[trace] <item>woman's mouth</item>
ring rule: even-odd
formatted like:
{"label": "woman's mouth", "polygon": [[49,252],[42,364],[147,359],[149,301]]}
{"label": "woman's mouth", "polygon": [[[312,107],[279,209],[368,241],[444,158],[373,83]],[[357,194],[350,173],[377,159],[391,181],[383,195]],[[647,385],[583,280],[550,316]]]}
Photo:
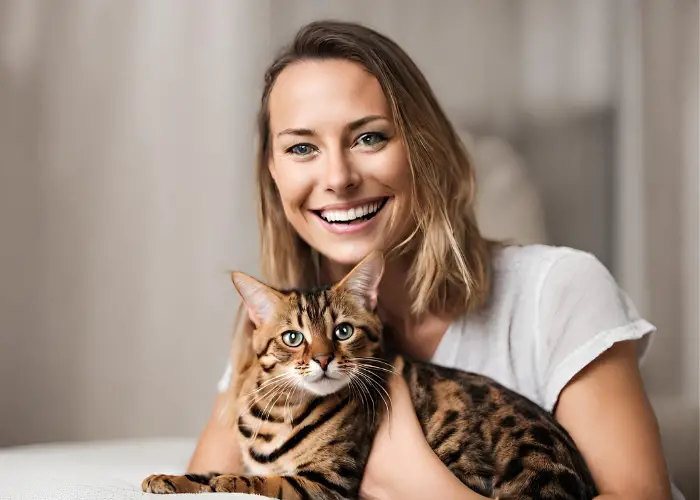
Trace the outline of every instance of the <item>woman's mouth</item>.
{"label": "woman's mouth", "polygon": [[363,204],[349,209],[338,209],[318,210],[313,212],[326,222],[331,224],[350,225],[369,220],[376,216],[382,210],[389,198],[387,197],[381,199]]}
{"label": "woman's mouth", "polygon": [[324,227],[334,232],[339,233],[355,232],[367,227],[370,221],[378,215],[386,205],[390,198],[390,196],[356,205],[346,209],[335,209],[311,210],[321,221]]}

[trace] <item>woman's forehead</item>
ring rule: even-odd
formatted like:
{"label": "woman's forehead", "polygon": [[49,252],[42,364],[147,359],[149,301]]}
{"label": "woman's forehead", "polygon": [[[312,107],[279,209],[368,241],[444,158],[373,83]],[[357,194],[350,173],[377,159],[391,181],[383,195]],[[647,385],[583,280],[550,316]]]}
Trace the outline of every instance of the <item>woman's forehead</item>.
{"label": "woman's forehead", "polygon": [[389,116],[388,104],[378,80],[358,64],[342,60],[316,60],[294,63],[281,72],[276,81],[270,95],[269,105],[271,130],[274,135],[285,129],[323,129],[329,127],[345,127],[351,123],[370,115]]}

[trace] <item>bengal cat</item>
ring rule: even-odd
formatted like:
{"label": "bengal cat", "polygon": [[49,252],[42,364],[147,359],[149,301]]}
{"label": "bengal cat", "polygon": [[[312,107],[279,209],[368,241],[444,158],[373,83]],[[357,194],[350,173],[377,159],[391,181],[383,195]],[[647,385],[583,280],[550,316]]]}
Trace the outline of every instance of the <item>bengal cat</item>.
{"label": "bengal cat", "polygon": [[382,343],[382,325],[376,313],[377,289],[384,268],[381,254],[373,253],[356,266],[343,280],[333,286],[312,291],[277,291],[242,273],[233,273],[233,282],[242,297],[255,328],[251,340],[258,359],[241,373],[241,389],[238,403],[237,426],[246,475],[192,474],[181,476],[152,475],[142,482],[143,491],[155,493],[214,492],[248,492],[286,500],[357,499],[362,475],[378,423],[390,406],[387,383],[393,371],[407,380],[415,410],[429,444],[446,466],[467,486],[488,498],[586,500],[597,494],[590,472],[569,435],[549,414],[534,403],[486,377],[388,355]]}

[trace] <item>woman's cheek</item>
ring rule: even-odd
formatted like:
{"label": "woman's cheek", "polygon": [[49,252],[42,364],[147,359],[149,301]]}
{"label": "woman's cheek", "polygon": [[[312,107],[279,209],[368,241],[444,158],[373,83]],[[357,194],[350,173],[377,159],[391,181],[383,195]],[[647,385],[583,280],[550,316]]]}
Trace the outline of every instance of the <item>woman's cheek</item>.
{"label": "woman's cheek", "polygon": [[299,207],[303,205],[311,192],[312,188],[312,183],[309,177],[296,165],[287,165],[288,162],[280,162],[277,164],[275,181],[284,205],[291,207]]}
{"label": "woman's cheek", "polygon": [[361,155],[364,157],[357,159],[362,163],[365,175],[373,178],[396,193],[404,192],[410,185],[411,172],[405,150],[400,142],[390,142],[385,147],[378,151],[373,153],[365,153]]}

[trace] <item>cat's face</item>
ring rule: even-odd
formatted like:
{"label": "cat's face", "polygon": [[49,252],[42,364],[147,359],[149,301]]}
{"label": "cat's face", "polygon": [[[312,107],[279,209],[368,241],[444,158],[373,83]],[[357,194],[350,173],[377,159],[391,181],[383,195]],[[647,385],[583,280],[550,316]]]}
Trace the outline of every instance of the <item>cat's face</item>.
{"label": "cat's face", "polygon": [[360,392],[373,389],[379,375],[386,370],[380,358],[381,323],[375,312],[377,300],[377,289],[383,269],[383,259],[378,252],[369,255],[339,283],[327,289],[311,292],[279,292],[242,273],[234,273],[233,280],[244,301],[255,327],[252,343],[265,379],[272,381],[278,386],[285,384],[290,391],[299,389],[323,396],[336,392],[348,385]]}

